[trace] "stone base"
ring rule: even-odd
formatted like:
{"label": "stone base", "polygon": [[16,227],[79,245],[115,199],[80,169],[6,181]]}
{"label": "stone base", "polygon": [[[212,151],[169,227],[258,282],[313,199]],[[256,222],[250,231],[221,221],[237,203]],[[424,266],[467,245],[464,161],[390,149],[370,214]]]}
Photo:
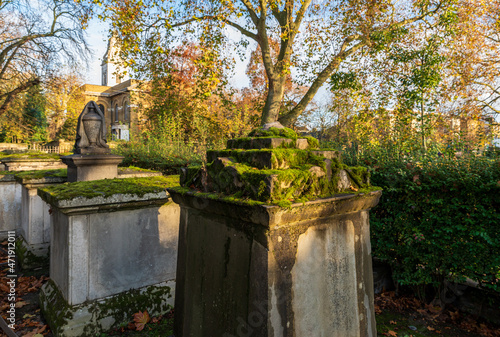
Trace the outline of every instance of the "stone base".
{"label": "stone base", "polygon": [[317,336],[340,337],[367,337],[376,336],[373,296],[372,267],[368,210],[379,202],[381,191],[355,195],[344,195],[302,203],[292,204],[289,209],[275,206],[237,204],[211,198],[192,192],[178,192],[174,189],[167,189],[175,202],[181,205],[175,305],[175,336],[217,336],[302,337]]}
{"label": "stone base", "polygon": [[166,314],[173,306],[173,296],[175,289],[175,281],[166,282],[138,289],[131,290],[112,296],[76,305],[70,305],[64,299],[59,288],[50,280],[41,289],[39,301],[42,313],[54,336],[75,337],[97,336],[101,333],[132,321],[134,313],[147,311],[151,317]]}
{"label": "stone base", "polygon": [[23,270],[27,270],[37,268],[49,267],[50,243],[28,244],[25,239],[21,236],[19,236],[16,241],[16,253],[17,261],[19,265]]}
{"label": "stone base", "polygon": [[61,158],[64,163],[68,166],[68,182],[85,181],[117,178],[118,174],[118,164],[122,162],[123,156],[105,154],[99,155],[100,154],[94,155],[88,154],[86,155],[78,154],[67,156]]}

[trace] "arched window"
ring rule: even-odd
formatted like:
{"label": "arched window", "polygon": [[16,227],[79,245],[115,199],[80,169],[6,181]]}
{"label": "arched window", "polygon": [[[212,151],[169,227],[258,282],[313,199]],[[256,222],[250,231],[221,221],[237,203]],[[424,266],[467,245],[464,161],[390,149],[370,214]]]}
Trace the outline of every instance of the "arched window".
{"label": "arched window", "polygon": [[116,103],[115,108],[115,122],[118,122],[119,118],[118,120],[118,106]]}
{"label": "arched window", "polygon": [[130,106],[129,102],[125,102],[124,107],[124,121],[126,121],[126,122],[130,120]]}
{"label": "arched window", "polygon": [[103,114],[104,116],[105,114],[105,108],[103,104],[99,104],[98,107]]}

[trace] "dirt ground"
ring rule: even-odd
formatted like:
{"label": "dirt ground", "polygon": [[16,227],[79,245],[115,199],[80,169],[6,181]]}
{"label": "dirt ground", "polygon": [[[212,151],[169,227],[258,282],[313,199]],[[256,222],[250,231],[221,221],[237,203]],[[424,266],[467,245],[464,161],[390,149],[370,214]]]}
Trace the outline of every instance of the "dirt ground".
{"label": "dirt ground", "polygon": [[[486,322],[472,315],[460,312],[452,307],[443,308],[424,303],[411,296],[398,296],[393,292],[386,292],[375,297],[375,306],[378,336],[392,336],[409,337],[432,336],[469,337],[481,336],[488,337],[500,337],[500,326]],[[18,336],[31,337],[53,336],[48,326],[41,315],[38,303],[38,295],[40,288],[48,279],[48,270],[39,269],[29,272],[18,271],[18,276],[16,288],[16,327],[15,332]],[[97,337],[118,336],[143,336],[172,337],[173,311],[161,317],[150,317],[145,313],[136,313],[128,325],[103,333]],[[9,291],[7,275],[8,270],[6,242],[1,242],[0,247],[0,265],[2,272],[0,282],[0,288],[2,295],[0,302],[0,310],[2,317],[6,320],[6,312],[10,305],[7,295]],[[0,332],[0,336],[7,336],[4,332]]]}

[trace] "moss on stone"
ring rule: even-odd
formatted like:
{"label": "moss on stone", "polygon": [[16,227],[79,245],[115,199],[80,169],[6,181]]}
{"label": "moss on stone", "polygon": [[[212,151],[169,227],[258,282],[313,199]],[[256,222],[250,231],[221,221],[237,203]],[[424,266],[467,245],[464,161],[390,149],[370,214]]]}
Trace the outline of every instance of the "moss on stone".
{"label": "moss on stone", "polygon": [[47,268],[49,265],[49,254],[42,256],[38,256],[34,254],[28,250],[27,245],[23,238],[20,236],[16,238],[15,250],[16,256],[21,268],[25,270],[29,270],[35,268]]}
{"label": "moss on stone", "polygon": [[[78,336],[86,337],[95,336],[102,332],[111,328],[115,328],[128,323],[136,312],[147,310],[150,315],[153,316],[164,314],[171,310],[171,306],[166,302],[172,296],[170,287],[153,285],[140,289],[133,289],[105,299],[97,300],[73,306],[68,304],[56,284],[51,279],[43,286],[40,296],[40,301],[42,313],[52,330],[57,335],[64,335],[66,330],[80,329],[84,330]],[[83,327],[79,325],[83,322],[79,322],[77,317],[75,323],[72,322],[76,312],[89,312],[89,319],[85,321]],[[103,326],[103,322],[108,318],[113,318],[113,323],[109,326]]]}
{"label": "moss on stone", "polygon": [[193,196],[206,198],[216,200],[221,200],[230,203],[241,205],[253,206],[260,205],[264,205],[265,203],[260,201],[242,197],[238,197],[236,194],[229,196],[222,193],[208,193],[197,191],[187,187],[178,186],[170,188],[170,189],[182,195],[189,194]]}
{"label": "moss on stone", "polygon": [[158,171],[147,169],[142,168],[133,166],[129,166],[127,167],[118,167],[118,170],[121,171],[129,171],[146,172],[158,172]]}
{"label": "moss on stone", "polygon": [[[207,161],[210,162],[217,157],[230,157],[236,162],[245,164],[260,169],[276,169],[281,167],[292,168],[297,168],[302,167],[305,163],[322,167],[320,168],[326,169],[325,157],[316,155],[309,150],[304,150],[292,148],[277,148],[275,149],[252,149],[248,150],[240,149],[232,149],[217,151],[207,151]],[[201,168],[201,166],[196,167]]]}
{"label": "moss on stone", "polygon": [[41,190],[49,195],[52,201],[56,201],[72,199],[79,197],[87,198],[102,197],[108,197],[115,194],[127,194],[141,196],[150,193],[156,193],[164,191],[169,187],[179,186],[179,175],[173,175],[171,176],[159,176],[135,178],[115,179],[108,179],[102,180],[67,183],[41,188]]}
{"label": "moss on stone", "polygon": [[346,167],[346,171],[347,171],[351,179],[356,183],[357,187],[362,188],[367,187],[369,186],[369,182],[370,174],[367,168],[362,166],[357,166],[353,167]]}
{"label": "moss on stone", "polygon": [[305,138],[307,139],[308,143],[310,149],[319,149],[320,146],[319,143],[318,139],[315,138],[311,136],[306,136]]}
{"label": "moss on stone", "polygon": [[262,128],[253,129],[249,134],[248,136],[251,137],[260,137],[281,138],[286,138],[295,140],[299,137],[297,133],[293,130],[289,128],[278,128],[272,127],[267,130],[263,130]]}
{"label": "moss on stone", "polygon": [[20,172],[21,171],[0,171],[0,177],[4,175],[14,175]]}
{"label": "moss on stone", "polygon": [[37,170],[23,171],[19,171],[16,173],[16,177],[22,180],[31,180],[52,177],[66,178],[67,176],[67,169],[53,169],[49,170]]}
{"label": "moss on stone", "polygon": [[43,286],[39,296],[39,302],[44,319],[48,322],[51,328],[54,332],[58,332],[63,327],[67,324],[67,322],[73,318],[73,314],[70,309],[70,306],[63,296],[59,289],[53,281],[50,278]]}
{"label": "moss on stone", "polygon": [[[187,168],[183,173],[182,186],[206,192],[210,192],[208,197],[221,199],[225,196],[238,201],[243,200],[252,200],[288,208],[292,203],[301,202],[332,196],[339,193],[347,193],[352,194],[361,188],[369,187],[369,171],[363,167],[348,167],[341,162],[339,152],[332,153],[312,150],[319,148],[319,143],[314,137],[306,137],[308,144],[305,150],[295,148],[304,145],[287,139],[295,140],[299,137],[293,130],[270,128],[269,130],[255,129],[249,135],[257,138],[242,138],[228,141],[229,149],[218,151],[207,151],[207,165]],[[342,170],[347,172],[346,178]],[[275,140],[269,141],[270,137]]]}
{"label": "moss on stone", "polygon": [[0,160],[9,158],[10,159],[59,159],[63,155],[57,154],[52,154],[40,152],[34,152],[12,153],[8,153],[8,151],[6,152],[0,152]]}

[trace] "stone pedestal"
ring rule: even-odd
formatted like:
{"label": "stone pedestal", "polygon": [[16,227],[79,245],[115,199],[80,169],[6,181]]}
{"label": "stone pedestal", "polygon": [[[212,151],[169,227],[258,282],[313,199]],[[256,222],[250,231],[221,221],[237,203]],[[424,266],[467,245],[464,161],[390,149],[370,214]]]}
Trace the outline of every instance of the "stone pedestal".
{"label": "stone pedestal", "polygon": [[37,188],[58,184],[66,182],[66,177],[44,177],[22,178],[16,175],[16,180],[21,186],[21,212],[18,242],[16,249],[18,261],[21,267],[25,269],[29,269],[43,265],[48,262],[48,255],[50,243],[50,206],[37,195]]}
{"label": "stone pedestal", "polygon": [[118,164],[122,162],[123,158],[122,156],[106,154],[98,155],[91,155],[73,154],[75,155],[66,156],[61,158],[68,168],[68,182],[85,181],[105,179],[112,179],[118,177]]}
{"label": "stone pedestal", "polygon": [[332,150],[319,150],[319,142],[311,137],[302,138],[292,130],[285,128],[276,122],[251,131],[248,137],[227,141],[227,150],[207,151],[207,165],[193,166],[181,171],[180,188],[168,189],[174,201],[181,205],[175,319],[175,333],[176,337],[195,336],[209,336],[308,337],[312,336],[345,337],[376,336],[375,327],[368,210],[377,204],[382,193],[369,184],[369,173],[365,167],[350,167],[343,164],[339,152]]}
{"label": "stone pedestal", "polygon": [[373,303],[373,283],[368,210],[379,202],[381,191],[355,194],[345,194],[325,199],[293,204],[288,208],[273,206],[236,204],[214,198],[213,194],[196,193],[178,189],[168,189],[174,201],[181,206],[175,311],[175,337],[196,336],[274,336],[306,337],[315,336],[342,337],[376,336],[376,330]]}
{"label": "stone pedestal", "polygon": [[102,332],[130,321],[135,312],[147,310],[151,316],[167,313],[173,305],[173,297],[175,285],[179,215],[179,207],[169,200],[165,192],[147,193],[141,196],[128,194],[115,194],[107,197],[79,198],[56,201],[52,195],[39,189],[39,193],[52,207],[51,224],[50,281],[41,290],[40,305],[45,318],[55,336],[95,336]]}
{"label": "stone pedestal", "polygon": [[20,223],[21,213],[21,185],[16,182],[14,175],[10,174],[2,175],[0,171],[0,240],[7,238],[7,233],[10,231],[15,231]]}

